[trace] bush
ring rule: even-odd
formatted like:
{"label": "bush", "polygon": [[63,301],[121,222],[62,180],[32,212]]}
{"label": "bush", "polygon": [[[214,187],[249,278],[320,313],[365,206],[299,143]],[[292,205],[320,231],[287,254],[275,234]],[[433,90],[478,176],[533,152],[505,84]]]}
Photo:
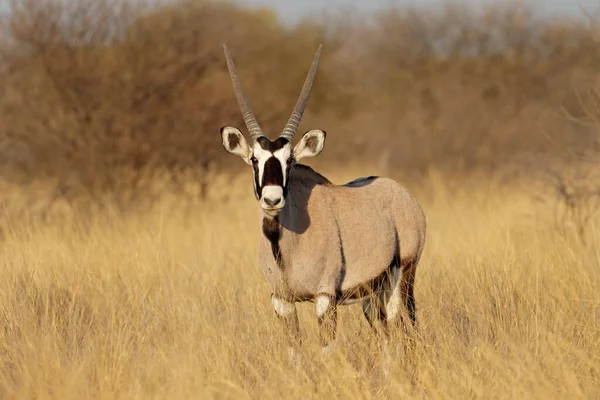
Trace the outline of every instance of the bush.
{"label": "bush", "polygon": [[378,162],[385,170],[403,169],[419,175],[432,166],[459,173],[501,167],[518,155],[535,151],[559,157],[561,152],[547,137],[572,150],[588,147],[595,139],[594,127],[580,127],[558,113],[563,108],[576,118],[586,115],[577,94],[590,84],[583,78],[595,78],[598,55],[590,30],[556,20],[535,18],[525,9],[499,5],[477,13],[457,4],[438,10],[399,8],[373,14],[370,22],[346,17],[308,20],[287,28],[268,9],[248,10],[226,3],[197,0],[145,6],[133,2],[29,0],[14,1],[4,17],[0,65],[0,104],[1,170],[4,180],[23,185],[42,180],[55,182],[54,198],[72,199],[80,196],[111,201],[125,207],[142,199],[151,200],[153,191],[176,190],[190,179],[200,184],[200,196],[205,194],[214,171],[228,168],[217,132],[223,124],[244,127],[228,77],[221,44],[228,42],[250,102],[266,134],[277,135],[288,118],[317,45],[324,42],[325,49],[303,126],[316,125],[328,131],[330,141],[324,162],[346,162],[349,154],[360,154],[361,162]]}

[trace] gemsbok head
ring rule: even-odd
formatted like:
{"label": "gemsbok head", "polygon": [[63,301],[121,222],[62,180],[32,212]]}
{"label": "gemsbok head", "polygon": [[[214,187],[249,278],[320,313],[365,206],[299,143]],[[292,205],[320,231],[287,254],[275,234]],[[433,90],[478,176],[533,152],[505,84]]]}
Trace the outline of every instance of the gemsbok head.
{"label": "gemsbok head", "polygon": [[278,138],[271,140],[264,135],[244,93],[227,46],[223,45],[234,92],[251,139],[248,143],[238,128],[228,126],[221,129],[222,143],[227,151],[240,157],[252,167],[254,191],[260,207],[261,233],[258,252],[259,262],[271,287],[271,300],[276,314],[296,339],[300,340],[296,303],[310,301],[315,303],[321,344],[327,350],[336,333],[337,306],[362,301],[363,313],[372,328],[383,327],[387,334],[390,321],[397,325],[408,317],[414,327],[416,323],[413,287],[416,269],[425,245],[426,221],[422,208],[407,190],[391,179],[372,176],[357,179],[342,185],[336,185],[309,167],[298,163],[302,159],[318,155],[323,149],[326,136],[325,130],[308,130],[296,145],[292,147],[292,141],[303,115],[316,73],[322,48],[319,46],[291,116]]}

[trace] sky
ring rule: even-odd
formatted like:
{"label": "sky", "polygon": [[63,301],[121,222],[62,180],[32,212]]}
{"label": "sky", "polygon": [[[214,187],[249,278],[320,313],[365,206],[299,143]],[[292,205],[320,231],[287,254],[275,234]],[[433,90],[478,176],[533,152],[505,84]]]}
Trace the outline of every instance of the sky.
{"label": "sky", "polygon": [[[361,11],[370,11],[380,9],[392,5],[418,5],[422,7],[434,7],[445,3],[445,0],[235,0],[236,3],[247,6],[269,7],[275,11],[284,21],[295,22],[304,16],[322,11],[349,7],[354,10]],[[530,0],[526,2],[539,12],[562,15],[572,17],[582,15],[582,9],[592,13],[600,11],[600,0]],[[509,0],[462,0],[461,3],[477,5],[496,4],[504,3]]]}
{"label": "sky", "polygon": [[[284,22],[295,23],[305,16],[317,14],[323,11],[332,11],[340,8],[368,12],[396,5],[417,5],[421,7],[434,7],[449,3],[458,2],[464,4],[470,4],[474,6],[506,3],[510,1],[532,5],[534,9],[543,14],[545,13],[570,17],[582,16],[582,10],[600,16],[600,0],[229,0],[241,5],[251,7],[266,7],[275,11]],[[0,11],[8,9],[9,0],[0,0]],[[173,0],[146,0],[150,1],[164,1],[168,2]]]}

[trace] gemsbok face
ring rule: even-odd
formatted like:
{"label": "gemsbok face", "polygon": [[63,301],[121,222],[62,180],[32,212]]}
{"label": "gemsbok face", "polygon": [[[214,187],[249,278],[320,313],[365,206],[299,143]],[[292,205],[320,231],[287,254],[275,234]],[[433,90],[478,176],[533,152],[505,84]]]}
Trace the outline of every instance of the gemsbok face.
{"label": "gemsbok face", "polygon": [[225,55],[239,106],[252,139],[252,143],[248,144],[239,129],[232,127],[222,127],[221,132],[223,145],[228,152],[239,156],[253,168],[253,179],[255,195],[264,213],[270,217],[276,217],[285,205],[289,182],[289,173],[294,163],[305,157],[316,156],[322,151],[326,134],[324,130],[313,130],[306,132],[301,141],[292,149],[291,141],[301,119],[316,72],[322,46],[320,46],[314,60],[295,108],[280,137],[273,141],[269,140],[263,133],[251,110],[237,76],[234,64],[225,45],[224,46]]}
{"label": "gemsbok face", "polygon": [[301,141],[292,149],[291,141],[284,137],[280,137],[273,142],[264,136],[260,136],[249,146],[242,134],[236,127],[223,127],[221,131],[224,146],[227,151],[243,158],[253,169],[253,181],[255,195],[259,202],[260,206],[266,215],[270,217],[276,217],[285,205],[289,183],[289,176],[291,169],[296,162],[303,158],[318,155],[322,150],[326,134],[323,130],[313,130],[306,132]]}
{"label": "gemsbok face", "polygon": [[227,151],[240,157],[252,167],[254,191],[260,205],[261,231],[258,253],[258,261],[271,287],[271,300],[275,313],[299,342],[299,327],[295,302],[315,302],[321,344],[326,350],[335,336],[337,321],[337,306],[362,301],[363,313],[372,328],[382,325],[387,336],[389,322],[395,324],[408,318],[416,328],[416,308],[413,288],[416,270],[425,244],[426,220],[420,205],[406,189],[391,179],[373,176],[357,179],[342,185],[336,185],[309,167],[299,163],[300,159],[317,155],[322,151],[326,135],[324,130],[308,130],[296,145],[292,147],[292,140],[304,112],[315,75],[322,47],[317,51],[294,109],[280,136],[273,141],[265,137],[248,103],[226,45],[224,51],[235,94],[251,139],[248,143],[238,128],[228,127],[221,128],[222,143]]}

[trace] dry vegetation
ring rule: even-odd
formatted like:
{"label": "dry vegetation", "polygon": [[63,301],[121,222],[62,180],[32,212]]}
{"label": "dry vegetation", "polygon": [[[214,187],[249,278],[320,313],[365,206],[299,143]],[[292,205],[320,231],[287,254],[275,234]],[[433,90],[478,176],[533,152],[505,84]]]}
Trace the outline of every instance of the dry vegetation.
{"label": "dry vegetation", "polygon": [[[17,0],[2,18],[0,53],[0,226],[2,230],[0,268],[0,397],[8,399],[286,398],[593,398],[600,396],[600,254],[598,244],[600,182],[595,171],[600,108],[596,69],[599,59],[596,27],[535,18],[522,9],[497,7],[476,14],[457,5],[439,10],[397,9],[373,15],[371,23],[347,15],[307,21],[285,29],[271,13],[195,0],[145,8],[132,2]],[[416,296],[421,335],[412,354],[397,347],[389,380],[381,373],[380,351],[357,305],[342,309],[336,355],[330,361],[318,355],[313,305],[300,305],[302,330],[308,339],[300,364],[289,364],[269,300],[269,289],[256,262],[257,208],[248,167],[220,149],[219,127],[228,124],[242,126],[220,45],[228,41],[256,115],[268,133],[277,133],[288,116],[317,43],[325,43],[324,56],[302,128],[321,127],[329,132],[324,153],[312,163],[338,184],[360,175],[386,174],[406,184],[424,206],[429,226],[428,242],[417,276]]]}
{"label": "dry vegetation", "polygon": [[[91,221],[84,231],[74,224],[15,226],[2,245],[0,305],[3,327],[0,333],[0,391],[2,398],[104,398],[108,399],[187,398],[396,398],[597,398],[600,385],[600,271],[596,246],[588,247],[556,233],[542,211],[532,215],[532,201],[489,182],[469,181],[466,189],[449,194],[441,176],[431,174],[428,194],[417,190],[427,212],[431,234],[417,280],[416,292],[421,336],[412,355],[396,349],[390,381],[383,380],[380,353],[358,305],[341,310],[337,353],[332,360],[320,359],[313,305],[300,305],[301,328],[308,339],[301,365],[288,364],[283,336],[270,305],[268,287],[255,260],[258,233],[255,201],[247,190],[238,190],[226,204],[212,199],[188,213],[180,208],[178,196],[164,196],[149,213]],[[343,175],[330,175],[340,183],[362,168]],[[248,185],[247,177],[236,182],[242,189]],[[218,188],[229,193],[228,184]]]}

